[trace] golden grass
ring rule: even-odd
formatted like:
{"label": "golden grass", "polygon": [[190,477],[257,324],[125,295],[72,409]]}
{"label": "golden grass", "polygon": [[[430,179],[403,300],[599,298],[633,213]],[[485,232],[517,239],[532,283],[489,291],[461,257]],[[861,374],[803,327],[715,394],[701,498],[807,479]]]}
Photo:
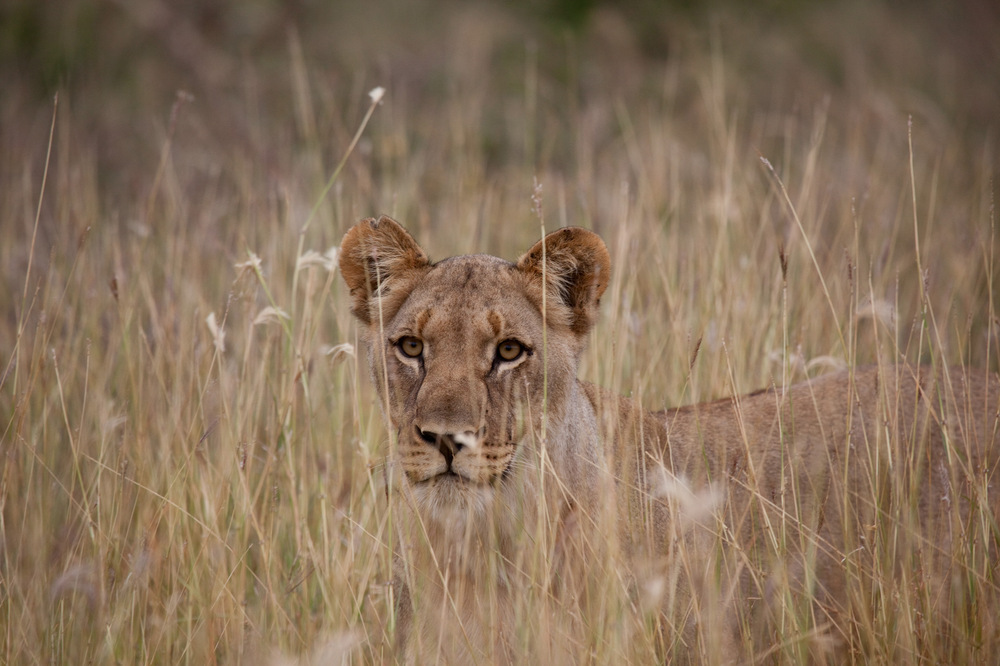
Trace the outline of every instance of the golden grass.
{"label": "golden grass", "polygon": [[[580,224],[603,234],[616,271],[580,375],[659,407],[709,399],[880,359],[998,368],[994,190],[997,146],[971,92],[968,104],[936,102],[944,79],[907,39],[932,25],[876,8],[862,19],[906,22],[902,37],[864,28],[858,53],[832,40],[820,25],[851,25],[853,8],[834,20],[824,12],[761,42],[746,24],[726,18],[704,33],[679,18],[668,59],[647,58],[619,29],[622,17],[599,11],[585,35],[536,43],[517,38],[518,17],[489,21],[464,12],[441,33],[459,39],[438,94],[419,95],[404,69],[339,85],[309,71],[294,32],[280,58],[289,130],[253,119],[254,87],[248,83],[247,124],[258,143],[215,135],[209,104],[179,98],[168,121],[140,143],[138,160],[111,174],[88,124],[101,115],[84,87],[62,95],[58,106],[9,101],[4,109],[0,175],[0,351],[0,622],[4,663],[215,663],[302,660],[314,663],[381,662],[391,656],[391,535],[386,433],[357,345],[347,297],[327,253],[356,219],[382,211],[403,221],[435,258],[476,250],[513,258],[539,235],[532,200],[537,178],[546,225]],[[982,661],[1000,650],[995,566],[979,541],[968,544],[966,576],[946,613],[936,612],[910,576],[896,574],[892,551],[864,567],[856,641],[865,662]],[[572,610],[554,608],[542,585],[518,608],[518,639],[528,655],[560,649],[550,630],[597,663],[649,663],[657,618],[641,602],[664,584],[651,576],[631,597],[626,573],[609,568],[601,582],[603,601],[581,637]],[[790,600],[783,644],[756,653],[787,661],[801,660],[818,630],[808,610]],[[364,92],[380,83],[389,89],[353,152],[347,149],[368,107]],[[928,95],[891,86],[892,64],[910,62]],[[973,533],[996,546],[995,516],[980,506]],[[825,84],[823,63],[832,56],[847,69],[843,86]],[[594,44],[610,49],[612,63],[585,54]],[[536,553],[534,577],[547,579],[545,553]]]}

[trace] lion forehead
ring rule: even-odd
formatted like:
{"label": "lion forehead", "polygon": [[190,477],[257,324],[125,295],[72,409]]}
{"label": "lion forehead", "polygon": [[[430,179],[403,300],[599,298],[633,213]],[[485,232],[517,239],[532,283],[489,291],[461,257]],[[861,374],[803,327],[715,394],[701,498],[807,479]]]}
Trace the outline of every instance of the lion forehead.
{"label": "lion forehead", "polygon": [[435,264],[414,288],[396,317],[396,324],[408,326],[414,321],[419,330],[434,330],[442,327],[494,329],[486,335],[499,335],[501,331],[517,323],[529,325],[541,323],[540,315],[528,293],[529,286],[524,277],[513,264],[499,258],[487,255],[470,255],[450,258]]}
{"label": "lion forehead", "polygon": [[495,294],[497,292],[508,292],[512,289],[523,290],[524,282],[516,267],[512,263],[491,255],[466,255],[449,258],[435,264],[423,280],[423,287],[439,294],[452,294],[462,296]]}

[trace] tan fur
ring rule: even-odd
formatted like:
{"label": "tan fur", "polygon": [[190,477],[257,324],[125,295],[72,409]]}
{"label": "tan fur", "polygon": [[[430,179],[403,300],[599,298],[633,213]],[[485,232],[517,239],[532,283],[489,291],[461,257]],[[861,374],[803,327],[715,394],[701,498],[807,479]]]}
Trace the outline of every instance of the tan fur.
{"label": "tan fur", "polygon": [[[512,660],[512,595],[524,592],[518,581],[525,555],[525,536],[548,535],[552,563],[553,589],[586,605],[586,578],[614,540],[639,577],[663,575],[667,591],[654,598],[663,611],[662,649],[675,656],[727,658],[740,634],[765,646],[786,605],[775,590],[790,590],[806,600],[823,649],[850,639],[850,599],[875,572],[879,546],[889,541],[905,562],[920,561],[931,596],[948,597],[946,570],[956,549],[976,539],[990,540],[966,521],[973,503],[997,509],[997,416],[1000,399],[996,377],[980,371],[896,366],[862,368],[732,399],[655,413],[576,378],[577,365],[611,273],[605,244],[592,232],[568,227],[548,235],[514,264],[486,255],[456,257],[434,264],[397,222],[384,218],[364,220],[349,231],[342,244],[340,266],[364,330],[371,372],[396,441],[393,457],[398,480],[395,522],[398,530],[396,595],[399,646],[442,660]],[[512,340],[524,346],[514,361],[501,359],[497,345]],[[410,338],[421,342],[422,353],[410,358],[401,345]],[[698,626],[692,621],[671,625],[670,618],[699,617]]]}

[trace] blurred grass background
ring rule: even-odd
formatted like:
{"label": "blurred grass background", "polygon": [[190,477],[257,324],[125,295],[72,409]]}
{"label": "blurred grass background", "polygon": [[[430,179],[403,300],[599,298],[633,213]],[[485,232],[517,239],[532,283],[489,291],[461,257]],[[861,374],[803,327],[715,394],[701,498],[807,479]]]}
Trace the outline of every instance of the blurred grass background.
{"label": "blurred grass background", "polygon": [[[318,661],[386,659],[389,563],[382,471],[386,437],[358,359],[329,350],[357,340],[338,277],[319,257],[360,217],[386,212],[411,229],[433,258],[482,250],[513,259],[541,233],[531,197],[540,182],[544,223],[585,225],[603,234],[612,251],[616,276],[581,374],[660,407],[716,397],[876,358],[998,366],[995,207],[1000,99],[1000,10],[989,0],[890,2],[775,0],[763,2],[325,2],[106,0],[47,2],[4,0],[0,6],[0,447],[0,609],[4,662],[211,663],[311,655]],[[995,654],[997,636],[972,621],[948,642],[920,642],[921,622],[911,622],[912,655],[951,660]],[[869,658],[899,660],[899,617],[889,615],[867,627]],[[327,196],[320,195],[361,123],[376,85],[388,91]],[[634,642],[614,659],[648,658]]]}

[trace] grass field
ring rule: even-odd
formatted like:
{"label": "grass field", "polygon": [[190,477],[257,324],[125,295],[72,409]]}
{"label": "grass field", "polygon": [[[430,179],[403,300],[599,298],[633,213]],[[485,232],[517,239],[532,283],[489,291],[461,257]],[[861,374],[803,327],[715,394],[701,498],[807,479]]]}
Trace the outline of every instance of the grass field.
{"label": "grass field", "polygon": [[[384,212],[403,222],[434,258],[479,251],[514,259],[546,229],[573,223],[600,232],[612,252],[614,276],[580,376],[638,397],[650,409],[705,400],[878,359],[999,368],[996,179],[1000,165],[1000,16],[990,3],[768,2],[752,13],[735,3],[702,8],[644,3],[622,10],[601,4],[387,3],[351,8],[224,2],[218,4],[72,1],[50,16],[26,1],[0,8],[0,410],[0,661],[7,663],[369,663],[391,656],[390,531],[385,466],[388,443],[334,259],[341,236],[357,219]],[[862,662],[989,661],[1000,648],[1000,598],[993,564],[969,578],[971,607],[940,618],[886,596],[857,630]],[[640,612],[621,600],[589,639],[595,662],[646,663],[652,657]],[[794,663],[799,652],[779,649],[770,657]],[[385,98],[374,106],[367,93],[381,85]]]}

